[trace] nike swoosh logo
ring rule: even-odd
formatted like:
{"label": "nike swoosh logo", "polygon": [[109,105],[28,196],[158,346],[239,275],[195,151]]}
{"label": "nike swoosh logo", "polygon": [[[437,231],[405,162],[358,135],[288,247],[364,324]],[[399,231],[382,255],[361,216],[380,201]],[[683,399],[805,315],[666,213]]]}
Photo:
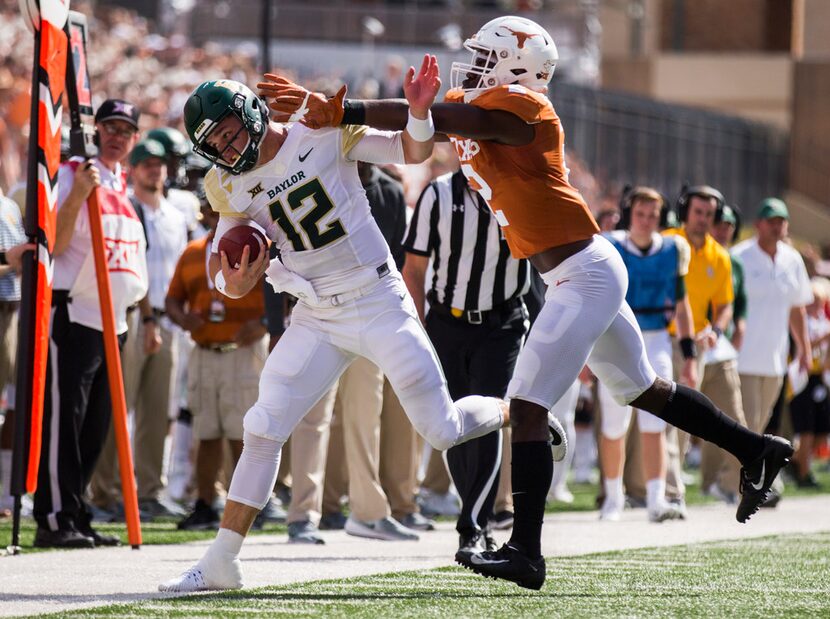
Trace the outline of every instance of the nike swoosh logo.
{"label": "nike swoosh logo", "polygon": [[557,280],[555,284],[557,287],[562,284],[571,281],[568,279],[563,279],[561,280]]}
{"label": "nike swoosh logo", "polygon": [[303,155],[300,155],[298,158],[301,163],[305,161],[305,159],[309,156],[313,149],[313,146],[310,150]]}
{"label": "nike swoosh logo", "polygon": [[762,468],[759,481],[757,484],[750,482],[751,487],[757,491],[761,489],[763,485],[765,477],[765,460],[762,463]]}
{"label": "nike swoosh logo", "polygon": [[471,563],[478,565],[495,565],[507,563],[510,561],[506,559],[504,560],[489,560],[483,557],[478,554],[473,554],[470,558]]}

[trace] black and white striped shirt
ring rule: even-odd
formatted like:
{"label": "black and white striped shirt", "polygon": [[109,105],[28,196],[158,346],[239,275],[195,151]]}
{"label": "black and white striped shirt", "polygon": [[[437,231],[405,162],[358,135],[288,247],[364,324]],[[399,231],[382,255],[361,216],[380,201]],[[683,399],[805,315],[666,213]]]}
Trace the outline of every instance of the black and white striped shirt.
{"label": "black and white striped shirt", "polygon": [[529,261],[512,258],[497,221],[482,198],[470,188],[461,172],[440,176],[425,188],[418,200],[404,244],[405,251],[431,258],[433,273],[431,285],[427,295],[430,302],[467,311],[473,310],[487,311],[509,300],[527,293],[530,286]]}

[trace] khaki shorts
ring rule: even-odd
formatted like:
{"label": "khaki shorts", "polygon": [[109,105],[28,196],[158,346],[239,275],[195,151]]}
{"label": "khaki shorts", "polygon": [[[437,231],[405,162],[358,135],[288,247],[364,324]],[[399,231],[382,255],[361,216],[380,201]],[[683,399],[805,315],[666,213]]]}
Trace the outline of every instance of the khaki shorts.
{"label": "khaki shorts", "polygon": [[260,375],[267,355],[267,337],[254,344],[226,352],[212,351],[198,346],[193,349],[188,366],[188,405],[194,417],[194,436],[200,440],[211,440],[221,438],[233,440],[243,440],[243,417],[250,407],[257,401]]}
{"label": "khaki shorts", "polygon": [[5,387],[7,383],[14,385],[16,381],[15,365],[17,350],[18,310],[10,308],[0,308],[0,392]]}

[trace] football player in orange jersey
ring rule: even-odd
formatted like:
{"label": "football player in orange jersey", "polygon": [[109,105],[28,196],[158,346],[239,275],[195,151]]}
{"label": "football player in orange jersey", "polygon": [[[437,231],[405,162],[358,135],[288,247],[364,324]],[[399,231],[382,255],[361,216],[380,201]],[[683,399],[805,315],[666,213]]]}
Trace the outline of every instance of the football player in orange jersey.
{"label": "football player in orange jersey", "polygon": [[[536,23],[520,17],[500,17],[486,24],[464,45],[472,54],[472,63],[453,63],[452,85],[445,102],[432,105],[435,130],[446,135],[458,152],[465,174],[493,211],[516,258],[528,257],[548,285],[545,303],[521,353],[508,392],[512,430],[512,479],[515,517],[511,540],[500,549],[455,558],[478,574],[510,580],[526,588],[540,589],[546,577],[540,542],[546,495],[553,475],[546,413],[574,381],[586,362],[620,404],[633,405],[733,453],[743,464],[738,521],[745,522],[762,504],[776,475],[794,452],[785,439],[753,433],[721,413],[709,400],[694,390],[657,376],[646,358],[642,336],[632,311],[625,301],[627,273],[619,253],[602,236],[581,194],[569,182],[564,157],[564,134],[558,117],[546,94],[558,55],[552,37]],[[408,121],[406,101],[347,101],[345,87],[330,99],[270,73],[258,87],[280,120],[295,120],[313,128],[361,123],[383,129],[402,129]]]}

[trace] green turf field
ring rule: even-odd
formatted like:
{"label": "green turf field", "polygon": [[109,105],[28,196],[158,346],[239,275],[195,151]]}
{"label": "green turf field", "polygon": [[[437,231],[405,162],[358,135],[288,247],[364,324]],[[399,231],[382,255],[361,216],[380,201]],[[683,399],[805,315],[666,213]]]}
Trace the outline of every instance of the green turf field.
{"label": "green turf field", "polygon": [[830,532],[808,536],[794,535],[596,554],[576,557],[548,559],[548,580],[540,592],[525,591],[511,584],[484,579],[461,568],[448,568],[273,587],[222,594],[207,594],[92,609],[73,613],[62,613],[60,617],[251,617],[443,617],[680,617],[830,617]]}

